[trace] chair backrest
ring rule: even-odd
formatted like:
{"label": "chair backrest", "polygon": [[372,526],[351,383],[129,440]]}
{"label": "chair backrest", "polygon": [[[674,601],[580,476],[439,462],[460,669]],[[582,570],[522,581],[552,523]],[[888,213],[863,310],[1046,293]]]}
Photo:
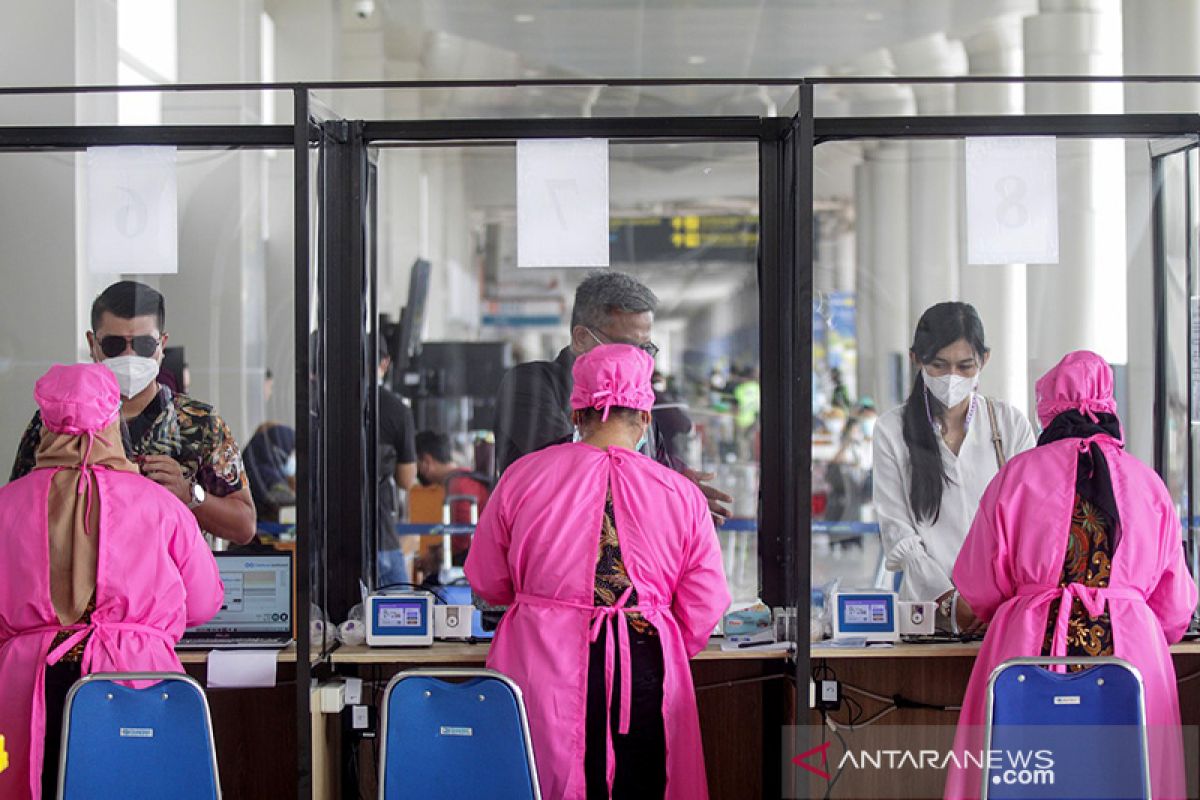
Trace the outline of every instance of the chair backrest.
{"label": "chair backrest", "polygon": [[[982,798],[1015,798],[1046,797],[1049,787],[1070,787],[1070,796],[1096,798],[1150,798],[1150,786],[1143,678],[1132,664],[1114,657],[1082,658],[1012,658],[995,668],[988,683],[986,732],[983,757],[991,756],[982,778]],[[1060,673],[1048,670],[1049,666],[1085,665],[1082,671]]]}
{"label": "chair backrest", "polygon": [[420,798],[424,800],[455,800],[468,797],[488,797],[539,800],[540,793],[523,697],[515,682],[500,673],[484,669],[425,669],[400,672],[388,683],[383,700],[379,786],[379,799]]}
{"label": "chair backrest", "polygon": [[[60,759],[58,796],[61,800],[79,797],[98,798],[160,797],[175,800],[218,800],[221,795],[209,707],[204,692],[194,678],[178,673],[93,673],[76,682],[68,694],[64,712],[63,742]],[[134,689],[123,681],[155,681],[152,685]]]}

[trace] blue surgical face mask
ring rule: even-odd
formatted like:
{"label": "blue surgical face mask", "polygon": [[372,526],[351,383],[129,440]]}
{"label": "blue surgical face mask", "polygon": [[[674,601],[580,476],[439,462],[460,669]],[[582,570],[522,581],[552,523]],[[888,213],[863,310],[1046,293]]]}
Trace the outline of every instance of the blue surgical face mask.
{"label": "blue surgical face mask", "polygon": [[638,452],[642,452],[644,448],[646,448],[648,444],[648,427],[643,433],[639,439],[637,444],[634,449],[634,450]]}
{"label": "blue surgical face mask", "polygon": [[297,467],[296,457],[296,453],[293,451],[289,456],[283,467],[283,472],[284,476],[290,478],[295,476]]}

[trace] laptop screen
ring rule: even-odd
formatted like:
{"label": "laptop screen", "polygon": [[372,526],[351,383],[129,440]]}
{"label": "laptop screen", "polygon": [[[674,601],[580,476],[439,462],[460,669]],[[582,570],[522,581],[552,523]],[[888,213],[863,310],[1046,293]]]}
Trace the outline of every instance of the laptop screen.
{"label": "laptop screen", "polygon": [[215,634],[256,635],[290,634],[292,630],[292,574],[290,554],[241,554],[214,553],[226,592],[220,611],[208,622],[188,629],[185,635],[211,635]]}

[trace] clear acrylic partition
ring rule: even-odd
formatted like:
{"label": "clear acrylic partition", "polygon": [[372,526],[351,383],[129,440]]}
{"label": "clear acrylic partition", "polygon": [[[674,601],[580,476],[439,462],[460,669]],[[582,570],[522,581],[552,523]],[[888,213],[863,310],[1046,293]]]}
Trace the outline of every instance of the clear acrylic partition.
{"label": "clear acrylic partition", "polygon": [[6,94],[0,97],[0,126],[85,126],[154,127],[192,125],[218,126],[291,125],[293,120],[293,91],[289,88],[257,89],[228,88],[170,91],[136,88],[131,87],[122,91],[80,90],[73,89],[51,93],[37,89],[25,94]]}
{"label": "clear acrylic partition", "polygon": [[1162,421],[1154,447],[1155,457],[1184,523],[1193,569],[1197,566],[1197,428],[1200,423],[1200,280],[1197,271],[1198,212],[1197,179],[1198,146],[1195,137],[1163,143],[1152,163],[1152,177],[1157,183],[1155,190],[1153,254],[1155,265],[1154,291],[1161,324],[1154,331],[1160,339],[1161,374],[1155,389],[1163,395]]}
{"label": "clear acrylic partition", "polygon": [[[956,78],[923,78],[887,80],[884,67],[877,67],[861,77],[813,78],[816,119],[907,117],[931,116],[968,118],[981,116],[1084,115],[1195,113],[1195,90],[1200,81],[1191,77],[1162,79],[1132,77],[1123,79],[1081,77],[1067,80],[1056,77],[1007,78],[990,75],[966,75]],[[1120,57],[1107,75],[1121,73]],[[1018,60],[1015,70],[1022,69]]]}
{"label": "clear acrylic partition", "polygon": [[[493,475],[496,396],[505,369],[525,361],[554,359],[569,342],[569,321],[575,288],[589,269],[522,269],[517,266],[516,193],[516,147],[512,142],[473,146],[414,146],[384,143],[379,148],[378,309],[395,364],[387,383],[408,399],[418,430],[448,435],[454,467]],[[758,218],[758,155],[755,143],[659,143],[622,141],[610,144],[610,268],[636,276],[661,300],[652,330],[661,380],[655,417],[675,456],[695,468],[716,473],[715,483],[736,497],[732,518],[719,533],[732,592],[737,601],[753,601],[759,586],[756,531],[759,429],[755,391],[759,361],[759,316],[756,269]],[[408,495],[401,547],[408,555],[399,574],[383,540],[377,582],[416,581],[435,573],[446,582],[460,580],[472,519],[466,505],[454,508],[450,559],[446,558],[440,494],[432,499],[426,487],[418,486]]]}
{"label": "clear acrylic partition", "polygon": [[697,85],[634,85],[618,82],[527,85],[521,84],[427,86],[314,89],[312,95],[337,114],[348,119],[390,119],[412,121],[547,119],[617,118],[760,117],[792,116],[797,110],[790,102],[795,93],[796,81],[778,81],[762,84],[726,80]]}
{"label": "clear acrylic partition", "polygon": [[[1164,157],[1158,186],[1152,179],[1152,156],[1169,143],[1150,138],[1057,139],[1055,157],[1059,253],[1056,263],[970,264],[965,206],[964,140],[960,139],[866,139],[823,143],[814,150],[816,247],[814,252],[812,582],[814,590],[838,577],[844,586],[897,586],[898,576],[886,569],[873,499],[873,421],[904,404],[916,379],[908,354],[917,320],[927,307],[945,300],[969,301],[981,315],[991,353],[981,376],[981,391],[1018,409],[1037,431],[1034,382],[1070,350],[1089,349],[1101,354],[1114,368],[1117,400],[1128,451],[1160,470],[1184,519],[1193,500],[1195,438],[1188,403],[1195,409],[1196,351],[1196,285],[1196,150],[1191,136],[1192,147]],[[1155,330],[1163,325],[1161,368]],[[1163,409],[1156,411],[1156,394],[1162,394]]]}
{"label": "clear acrylic partition", "polygon": [[85,334],[92,329],[91,306],[98,293],[119,280],[137,280],[159,291],[165,297],[167,342],[161,381],[213,407],[242,449],[263,424],[276,423],[294,427],[294,328],[292,323],[293,265],[291,254],[293,171],[289,150],[179,149],[177,155],[178,219],[178,272],[174,274],[93,273],[87,259],[88,208],[85,195],[87,154],[80,152],[0,152],[0,219],[5,241],[0,263],[9,285],[1,301],[4,335],[0,337],[0,436],[11,459],[34,410],[33,383],[51,364],[92,360]]}

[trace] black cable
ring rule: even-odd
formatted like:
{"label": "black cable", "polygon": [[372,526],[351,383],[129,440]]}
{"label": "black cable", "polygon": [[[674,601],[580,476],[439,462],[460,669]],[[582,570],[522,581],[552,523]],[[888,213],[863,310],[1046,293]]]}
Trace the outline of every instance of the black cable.
{"label": "black cable", "polygon": [[[831,797],[833,789],[842,776],[845,768],[844,763],[844,759],[839,759],[843,762],[834,775],[832,780],[829,785],[827,791],[826,798]],[[843,757],[848,750],[848,746],[845,740],[836,728],[832,730],[841,745]]]}
{"label": "black cable", "polygon": [[427,592],[434,595],[435,599],[443,605],[449,605],[447,598],[439,592],[437,586],[422,584],[417,584],[410,582],[393,582],[375,588],[378,593],[393,588],[410,588],[419,591]]}

